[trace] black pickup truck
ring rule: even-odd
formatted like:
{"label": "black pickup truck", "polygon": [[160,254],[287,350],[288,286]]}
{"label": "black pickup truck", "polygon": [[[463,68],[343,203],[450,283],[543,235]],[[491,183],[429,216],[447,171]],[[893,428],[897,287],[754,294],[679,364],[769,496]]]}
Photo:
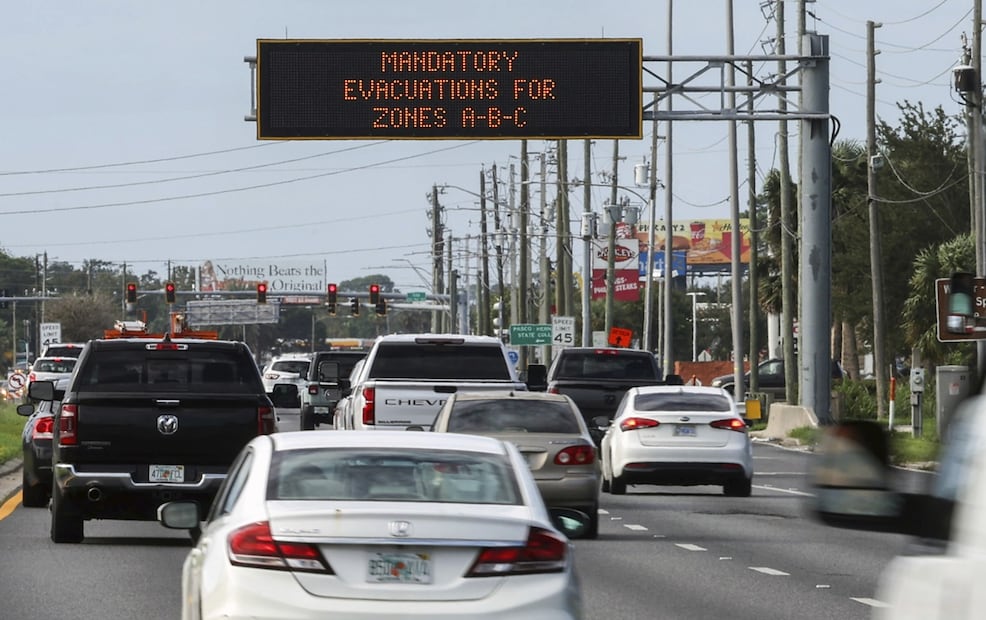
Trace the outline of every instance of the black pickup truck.
{"label": "black pickup truck", "polygon": [[[180,498],[199,502],[205,512],[211,504],[233,460],[247,442],[258,435],[277,431],[273,403],[265,392],[260,373],[248,347],[242,342],[170,338],[161,339],[147,338],[96,339],[86,344],[54,420],[51,538],[56,543],[82,542],[86,519],[155,520],[158,505]],[[29,395],[36,400],[49,400],[55,396],[52,382],[33,382]]]}
{"label": "black pickup truck", "polygon": [[562,349],[554,359],[547,373],[547,391],[568,395],[578,406],[598,446],[604,432],[591,422],[594,417],[603,416],[612,419],[624,395],[631,387],[647,385],[662,385],[666,383],[654,354],[644,350],[615,348],[574,347]]}

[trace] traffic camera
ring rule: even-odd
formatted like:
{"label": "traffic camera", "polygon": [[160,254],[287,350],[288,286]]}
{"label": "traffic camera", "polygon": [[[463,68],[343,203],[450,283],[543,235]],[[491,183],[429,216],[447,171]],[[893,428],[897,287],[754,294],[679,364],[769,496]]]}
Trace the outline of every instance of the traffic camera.
{"label": "traffic camera", "polygon": [[380,286],[377,284],[370,284],[369,289],[369,303],[375,306],[379,304],[380,300]]}
{"label": "traffic camera", "polygon": [[169,304],[174,304],[176,301],[176,287],[174,283],[169,281],[165,283],[165,287],[164,287],[166,303]]}
{"label": "traffic camera", "polygon": [[137,282],[130,282],[126,284],[126,303],[131,304],[135,304],[137,301]]}
{"label": "traffic camera", "polygon": [[257,292],[257,304],[267,304],[267,283],[258,283],[256,288]]}
{"label": "traffic camera", "polygon": [[359,299],[355,297],[350,298],[350,307],[352,316],[359,316],[360,308]]}

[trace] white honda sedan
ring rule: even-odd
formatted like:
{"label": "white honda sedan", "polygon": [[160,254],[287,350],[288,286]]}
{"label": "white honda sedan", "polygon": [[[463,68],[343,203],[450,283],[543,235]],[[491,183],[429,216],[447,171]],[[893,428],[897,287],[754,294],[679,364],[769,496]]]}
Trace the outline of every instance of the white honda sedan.
{"label": "white honda sedan", "polygon": [[[730,394],[721,388],[694,386],[665,386],[632,387],[625,395],[601,443],[602,489],[616,495],[626,494],[627,485],[640,484],[663,485],[722,485],[724,493],[729,496],[746,497],[751,494],[753,473],[752,448],[745,421],[739,415]],[[595,422],[605,425],[608,421],[596,418]]]}
{"label": "white honda sedan", "polygon": [[[568,534],[576,535],[588,525],[584,515],[574,511],[546,510],[525,460],[512,444],[484,436],[390,431],[337,433],[298,432],[259,436],[244,448],[231,470],[182,568],[183,619],[317,619],[498,618],[541,620],[582,618],[581,601]],[[193,529],[200,524],[197,503],[172,502],[159,508],[159,518],[166,527]]]}

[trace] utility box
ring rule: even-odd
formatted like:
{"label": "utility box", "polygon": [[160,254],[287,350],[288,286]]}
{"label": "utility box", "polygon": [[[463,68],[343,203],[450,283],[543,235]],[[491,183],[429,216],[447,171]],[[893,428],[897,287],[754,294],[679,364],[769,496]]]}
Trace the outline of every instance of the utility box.
{"label": "utility box", "polygon": [[971,374],[968,366],[950,366],[937,366],[936,371],[936,424],[939,438],[943,437],[952,416],[961,400],[968,396],[971,390]]}

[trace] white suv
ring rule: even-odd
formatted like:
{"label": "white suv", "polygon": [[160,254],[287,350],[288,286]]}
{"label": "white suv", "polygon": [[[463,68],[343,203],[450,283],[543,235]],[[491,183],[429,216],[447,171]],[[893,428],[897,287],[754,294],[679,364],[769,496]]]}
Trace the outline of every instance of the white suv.
{"label": "white suv", "polygon": [[311,355],[306,353],[300,354],[287,354],[275,357],[262,369],[262,379],[266,393],[272,393],[275,385],[288,383],[296,385],[301,389],[306,385],[306,379],[311,361]]}

